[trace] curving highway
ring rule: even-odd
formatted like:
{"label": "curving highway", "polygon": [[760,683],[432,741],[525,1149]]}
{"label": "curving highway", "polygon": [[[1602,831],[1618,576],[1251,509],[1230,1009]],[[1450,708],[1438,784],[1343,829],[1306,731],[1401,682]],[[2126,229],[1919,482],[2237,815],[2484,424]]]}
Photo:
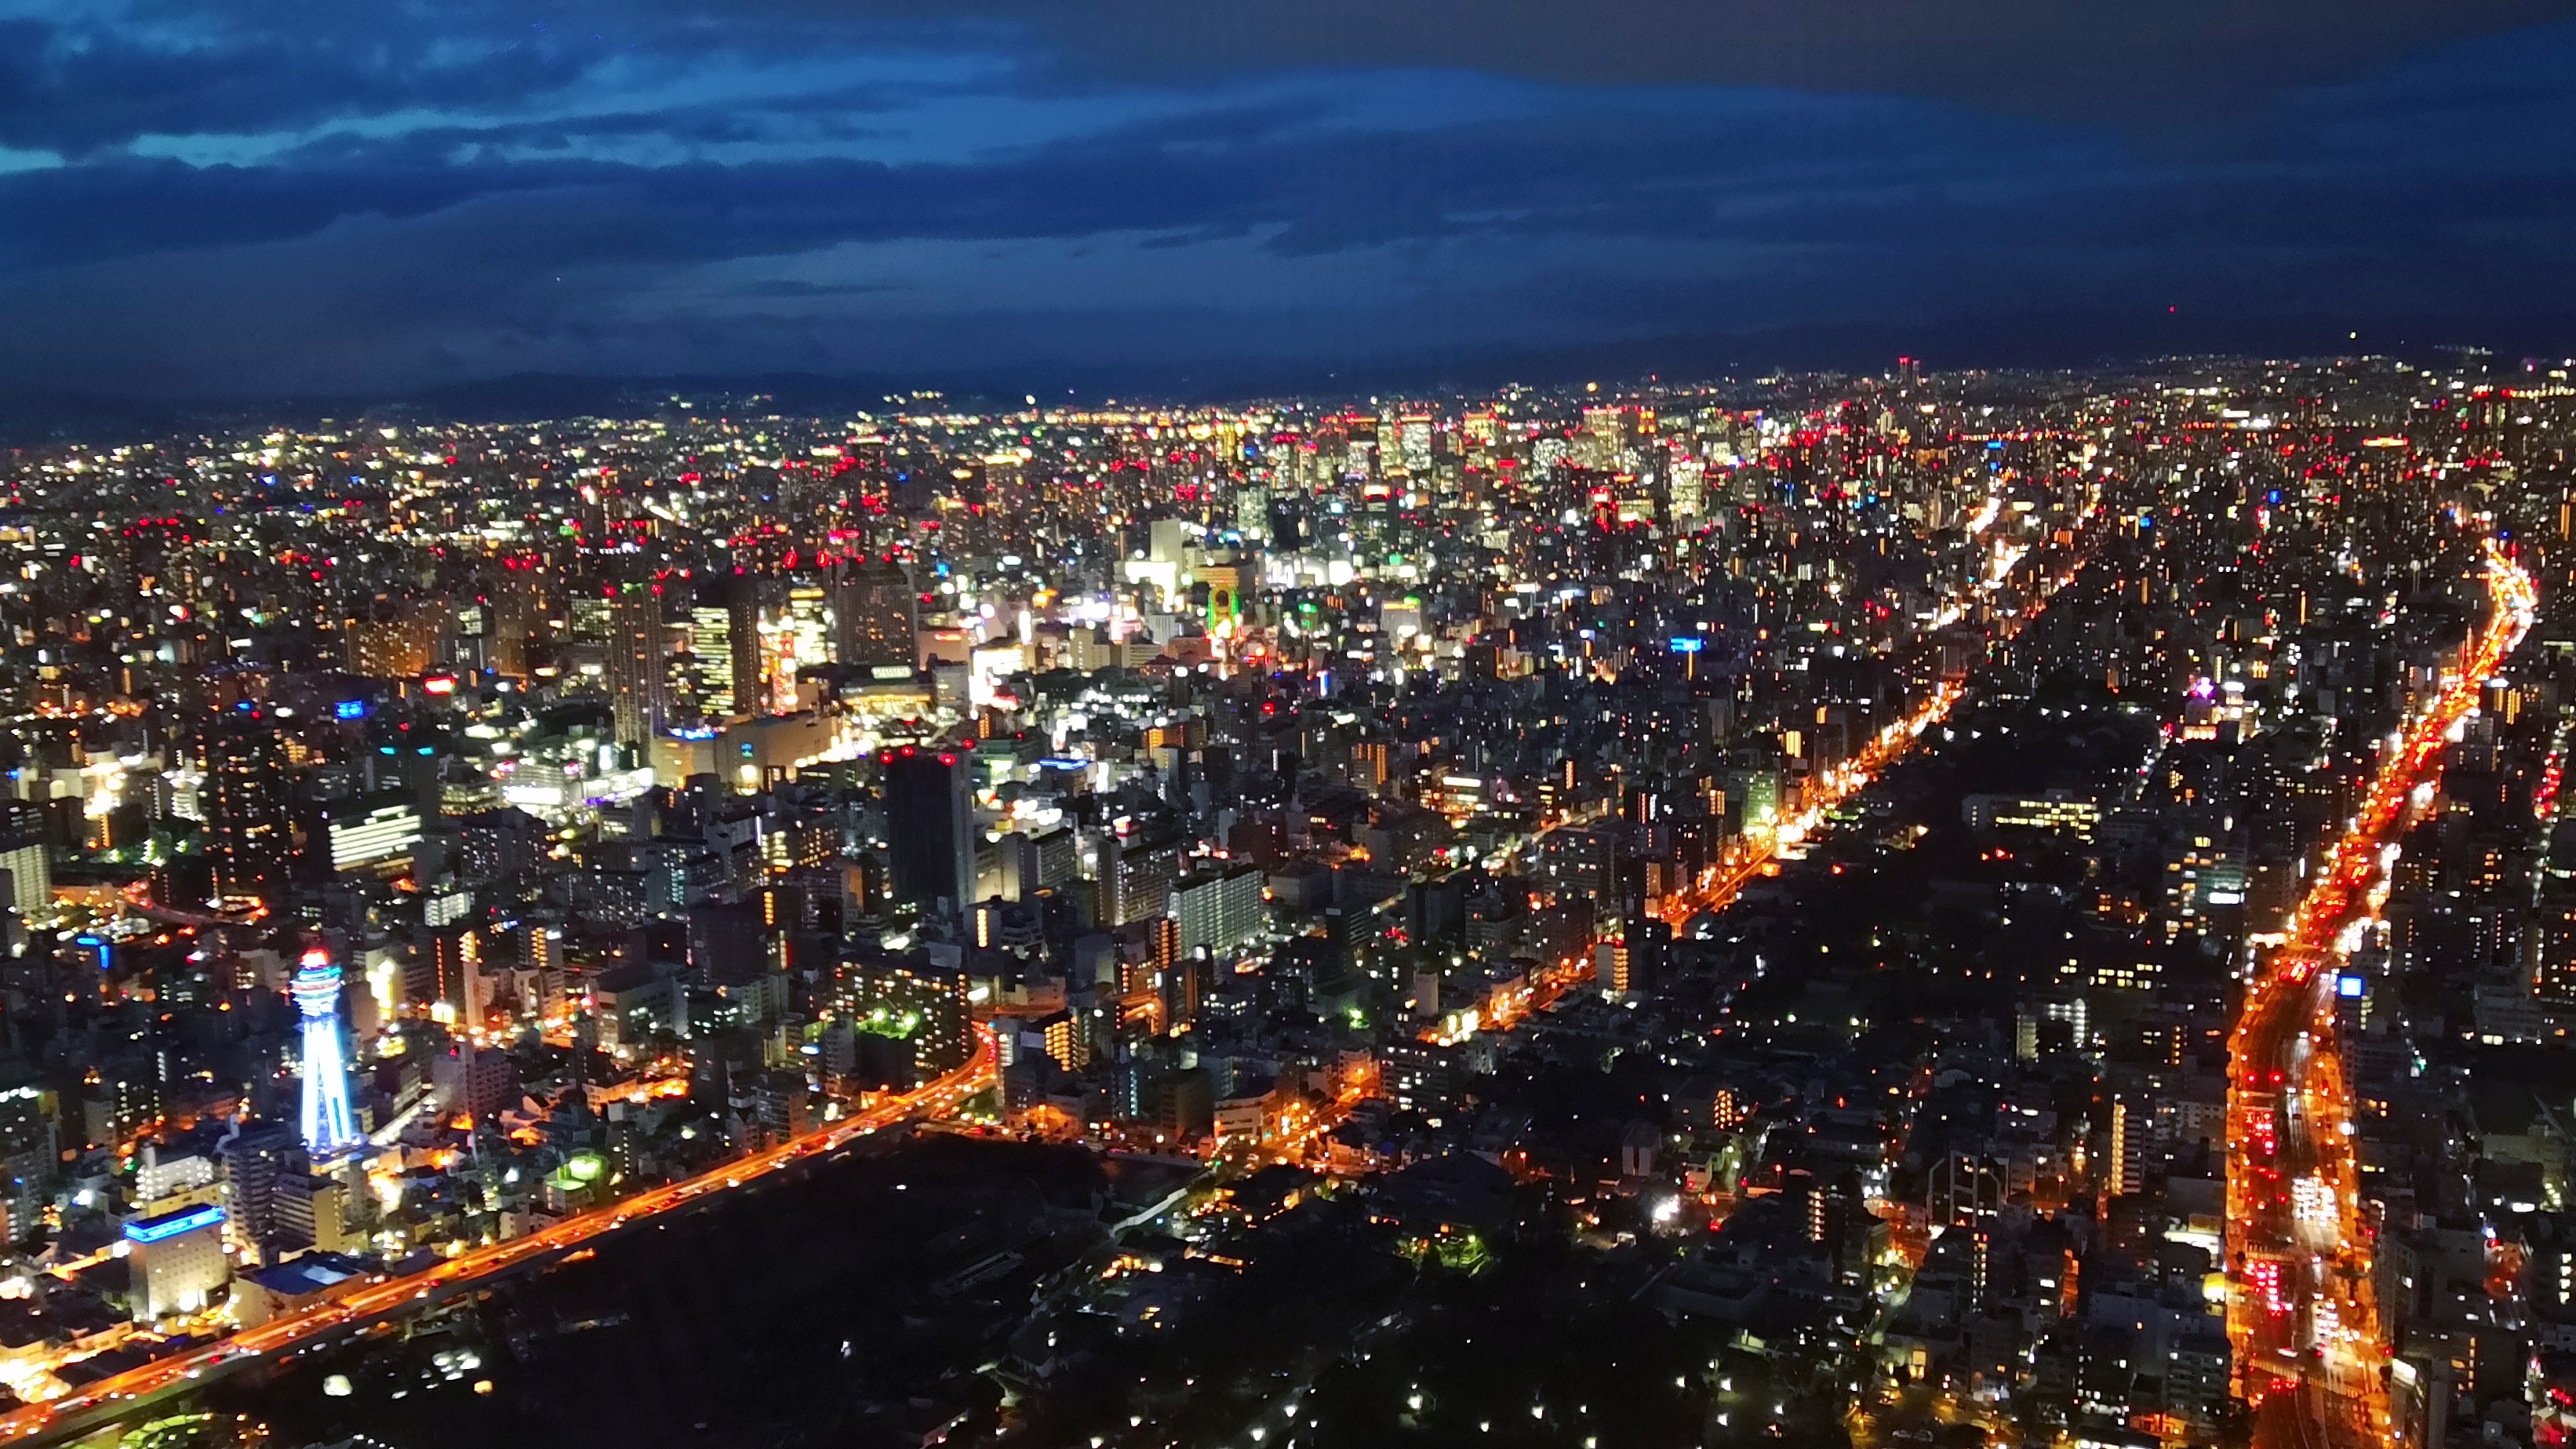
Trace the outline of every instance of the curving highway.
{"label": "curving highway", "polygon": [[2385,1380],[2387,1353],[2371,1293],[2372,1245],[2360,1214],[2353,1100],[2336,1038],[2336,968],[2376,910],[2399,831],[2430,796],[2450,734],[2475,705],[2480,687],[2520,641],[2535,617],[2536,591],[2529,574],[2489,541],[2486,573],[2491,615],[2433,701],[2383,757],[2368,794],[2293,913],[2278,944],[2261,958],[2232,1038],[2228,1123],[2228,1318],[2240,1396],[2256,1409],[2257,1449],[2398,1444]]}

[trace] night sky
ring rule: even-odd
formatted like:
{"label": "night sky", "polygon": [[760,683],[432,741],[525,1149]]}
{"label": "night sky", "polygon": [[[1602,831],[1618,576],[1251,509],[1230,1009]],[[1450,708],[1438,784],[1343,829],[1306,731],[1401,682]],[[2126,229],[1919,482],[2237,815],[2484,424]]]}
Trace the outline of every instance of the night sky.
{"label": "night sky", "polygon": [[240,399],[421,389],[517,374],[1027,377],[1032,386],[1308,378],[1636,345],[1638,358],[1699,359],[1679,338],[1822,335],[1974,350],[2269,346],[2349,327],[2369,344],[2460,341],[2576,352],[2576,0],[2237,0],[745,0],[700,4],[299,3],[295,0],[0,0],[0,388],[107,396]]}

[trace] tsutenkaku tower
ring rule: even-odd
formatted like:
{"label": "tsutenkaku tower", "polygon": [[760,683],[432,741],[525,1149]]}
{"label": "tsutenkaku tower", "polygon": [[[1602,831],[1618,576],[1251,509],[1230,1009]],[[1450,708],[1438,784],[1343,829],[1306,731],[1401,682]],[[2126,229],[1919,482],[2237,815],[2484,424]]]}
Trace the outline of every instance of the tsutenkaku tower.
{"label": "tsutenkaku tower", "polygon": [[326,950],[317,946],[304,952],[290,990],[301,1015],[302,1045],[301,1135],[310,1157],[319,1163],[362,1143],[349,1098],[348,1063],[337,1013],[343,975]]}

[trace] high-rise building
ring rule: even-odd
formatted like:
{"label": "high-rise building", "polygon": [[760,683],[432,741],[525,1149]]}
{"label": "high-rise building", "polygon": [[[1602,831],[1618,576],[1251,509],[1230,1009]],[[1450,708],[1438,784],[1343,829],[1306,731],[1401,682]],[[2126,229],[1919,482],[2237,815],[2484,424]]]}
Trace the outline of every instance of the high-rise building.
{"label": "high-rise building", "polygon": [[691,682],[698,706],[711,719],[723,719],[737,712],[731,620],[733,611],[726,606],[700,604],[693,607],[690,616]]}
{"label": "high-rise building", "polygon": [[470,1040],[455,1046],[432,1062],[434,1090],[442,1109],[450,1114],[463,1113],[481,1119],[491,1116],[510,1100],[513,1072],[508,1054],[500,1050],[476,1047]]}
{"label": "high-rise building", "polygon": [[539,614],[538,575],[534,569],[506,568],[484,595],[485,613],[486,667],[498,674],[517,679],[526,679],[530,668],[529,641]]}
{"label": "high-rise building", "polygon": [[1123,841],[1113,838],[1102,842],[1099,863],[1099,925],[1116,926],[1167,916],[1170,909],[1173,883],[1181,866],[1182,844],[1178,839]]}
{"label": "high-rise building", "polygon": [[1421,477],[1430,471],[1433,459],[1434,419],[1429,413],[1407,413],[1400,420],[1398,426],[1398,450],[1402,465],[1412,476]]}
{"label": "high-rise building", "polygon": [[287,1176],[311,1172],[311,1161],[293,1128],[280,1121],[237,1122],[216,1148],[223,1166],[230,1230],[235,1241],[270,1261],[284,1244],[284,1228],[280,1218],[279,1185]]}
{"label": "high-rise building", "polygon": [[301,1018],[302,1041],[300,1130],[305,1149],[314,1160],[326,1160],[363,1142],[349,1098],[347,1060],[338,1013],[342,984],[340,967],[319,947],[305,951],[290,988]]}
{"label": "high-rise building", "polygon": [[425,931],[415,943],[403,969],[403,992],[408,1001],[438,1020],[453,1023],[480,1023],[491,996],[491,983],[483,971],[481,935],[471,923],[458,921]]}
{"label": "high-rise building", "polygon": [[1203,949],[1213,956],[1223,957],[1259,933],[1264,917],[1262,874],[1257,867],[1241,866],[1226,871],[1203,873],[1183,879],[1174,888],[1172,909],[1179,926],[1179,952],[1185,956]]}
{"label": "high-rise building", "polygon": [[642,749],[667,721],[669,712],[664,611],[659,585],[649,581],[632,581],[613,585],[609,597],[606,673],[611,697],[617,743]]}
{"label": "high-rise building", "polygon": [[5,1208],[6,1220],[0,1223],[0,1234],[13,1241],[25,1236],[41,1219],[43,1208],[62,1169],[61,1127],[50,1109],[50,1094],[31,1086],[0,1091],[0,1208]]}
{"label": "high-rise building", "polygon": [[11,801],[14,807],[0,818],[0,903],[29,918],[51,915],[51,888],[50,857],[44,836],[41,815],[31,807]]}
{"label": "high-rise building", "polygon": [[768,714],[764,685],[767,673],[762,641],[758,579],[749,575],[734,575],[727,596],[728,630],[733,706],[736,713],[755,716]]}
{"label": "high-rise building", "polygon": [[1061,826],[1036,836],[1022,831],[1005,835],[999,843],[1003,894],[1012,900],[1032,901],[1042,889],[1070,884],[1079,878],[1079,843],[1075,831],[1070,826]]}
{"label": "high-rise building", "polygon": [[344,625],[348,669],[354,674],[377,679],[411,678],[428,672],[435,663],[441,619],[437,610],[412,604],[401,617],[352,619]]}
{"label": "high-rise building", "polygon": [[899,562],[889,558],[875,562],[851,561],[838,578],[833,599],[836,658],[843,665],[911,665],[916,661],[919,596],[907,571]]}
{"label": "high-rise building", "polygon": [[829,662],[835,655],[833,593],[828,581],[821,583],[790,581],[786,586],[766,643],[765,663],[771,679],[771,709],[792,709],[793,680],[801,669]]}
{"label": "high-rise building", "polygon": [[228,711],[206,729],[202,738],[207,797],[207,849],[214,862],[217,894],[272,902],[287,887],[291,837],[285,765],[273,724],[255,711]]}
{"label": "high-rise building", "polygon": [[1060,1009],[1032,1023],[1040,1035],[1045,1050],[1059,1065],[1072,1070],[1079,1070],[1091,1065],[1090,1039],[1082,1018],[1069,1009]]}
{"label": "high-rise building", "polygon": [[900,1069],[888,1076],[908,1084],[925,1081],[964,1065],[974,1053],[965,975],[914,958],[842,963],[837,972],[836,1009],[853,1028],[859,1052]]}
{"label": "high-rise building", "polygon": [[2535,950],[2533,980],[2536,994],[2546,1008],[2564,1017],[2576,1009],[2576,894],[2554,879],[2544,884],[2532,928]]}
{"label": "high-rise building", "polygon": [[975,840],[968,757],[957,751],[906,747],[881,753],[894,894],[899,899],[933,907],[944,899],[952,909],[962,909],[971,899],[976,877]]}

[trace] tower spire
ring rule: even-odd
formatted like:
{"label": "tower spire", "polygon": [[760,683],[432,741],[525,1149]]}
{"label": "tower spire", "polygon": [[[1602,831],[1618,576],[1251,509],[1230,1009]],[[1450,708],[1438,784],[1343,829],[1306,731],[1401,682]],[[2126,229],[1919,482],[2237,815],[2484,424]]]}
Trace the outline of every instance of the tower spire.
{"label": "tower spire", "polygon": [[301,1135],[311,1158],[319,1163],[361,1143],[348,1093],[348,1065],[338,1015],[343,975],[325,947],[317,942],[307,944],[290,989],[302,1019]]}

